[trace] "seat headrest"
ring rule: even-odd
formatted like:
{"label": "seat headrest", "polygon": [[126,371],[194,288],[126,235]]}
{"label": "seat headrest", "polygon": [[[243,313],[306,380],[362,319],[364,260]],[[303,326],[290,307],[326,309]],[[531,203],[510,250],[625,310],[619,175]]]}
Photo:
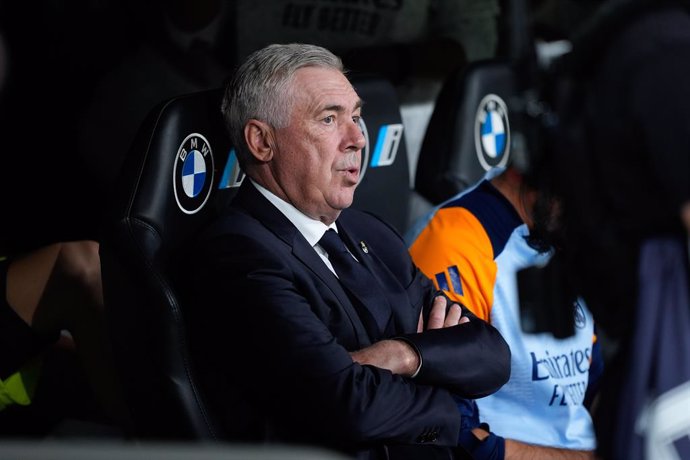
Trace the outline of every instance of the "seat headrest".
{"label": "seat headrest", "polygon": [[217,206],[233,194],[243,177],[239,170],[223,121],[220,109],[222,90],[215,89],[176,97],[165,101],[152,110],[139,130],[123,169],[124,174],[120,181],[121,192],[116,194],[115,219],[138,219],[153,227],[168,245],[175,247],[190,236],[215,211]]}
{"label": "seat headrest", "polygon": [[506,60],[493,59],[484,61],[476,61],[456,71],[447,78],[439,94],[423,140],[418,160],[414,189],[427,199],[436,205],[480,180],[489,169],[506,165],[511,155],[510,107],[516,88],[514,71]]}

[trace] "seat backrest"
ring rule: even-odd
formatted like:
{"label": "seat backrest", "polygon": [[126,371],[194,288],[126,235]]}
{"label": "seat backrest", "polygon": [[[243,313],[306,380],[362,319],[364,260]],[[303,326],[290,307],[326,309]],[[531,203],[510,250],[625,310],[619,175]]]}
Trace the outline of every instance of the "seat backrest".
{"label": "seat backrest", "polygon": [[[215,439],[221,437],[198,384],[188,346],[184,315],[186,305],[183,286],[188,267],[185,263],[187,247],[199,230],[232,198],[245,175],[239,170],[220,112],[221,89],[175,97],[155,107],[141,127],[126,159],[111,209],[106,218],[101,245],[101,259],[106,310],[116,359],[133,417],[129,432],[135,437],[166,439]],[[368,140],[363,156],[363,173],[353,206],[379,214],[402,231],[407,223],[407,196],[410,192],[408,163],[399,108],[393,86],[378,77],[354,77],[353,82],[367,106],[361,124]]]}
{"label": "seat backrest", "polygon": [[471,63],[457,70],[447,78],[437,97],[434,109],[426,130],[417,164],[414,190],[433,204],[438,204],[481,179],[487,171],[493,167],[506,165],[511,154],[509,111],[516,92],[515,74],[508,61],[493,59]]}
{"label": "seat backrest", "polygon": [[367,142],[362,154],[362,174],[354,198],[353,207],[371,212],[381,217],[402,233],[407,229],[409,218],[409,198],[411,193],[409,161],[397,93],[390,81],[375,75],[361,75],[353,74],[350,79],[359,96],[364,102],[361,123]]}
{"label": "seat backrest", "polygon": [[238,176],[229,140],[220,115],[221,90],[212,90],[173,98],[155,107],[141,127],[125,161],[112,206],[105,220],[100,250],[106,311],[115,355],[132,413],[133,425],[127,429],[136,438],[215,439],[217,434],[194,375],[194,368],[189,358],[180,289],[187,268],[179,262],[184,253],[186,244],[214,214],[216,206],[227,199],[224,193],[231,193],[233,188],[220,188],[237,185],[242,176]]}

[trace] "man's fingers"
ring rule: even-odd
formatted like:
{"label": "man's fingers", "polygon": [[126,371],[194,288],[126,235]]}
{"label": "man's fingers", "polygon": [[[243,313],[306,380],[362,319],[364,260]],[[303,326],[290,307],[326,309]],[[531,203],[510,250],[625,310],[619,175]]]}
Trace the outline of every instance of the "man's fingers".
{"label": "man's fingers", "polygon": [[437,296],[434,300],[430,314],[427,329],[436,329],[444,327],[444,324],[446,316],[446,301],[445,297],[441,296]]}
{"label": "man's fingers", "polygon": [[462,311],[460,307],[457,303],[453,303],[448,309],[447,315],[445,319],[444,327],[448,327],[458,325],[461,319]]}
{"label": "man's fingers", "polygon": [[446,298],[443,296],[439,296],[434,299],[427,326],[428,329],[436,329],[445,327],[449,327],[469,322],[469,318],[462,316],[462,309],[458,303],[452,303],[448,308]]}

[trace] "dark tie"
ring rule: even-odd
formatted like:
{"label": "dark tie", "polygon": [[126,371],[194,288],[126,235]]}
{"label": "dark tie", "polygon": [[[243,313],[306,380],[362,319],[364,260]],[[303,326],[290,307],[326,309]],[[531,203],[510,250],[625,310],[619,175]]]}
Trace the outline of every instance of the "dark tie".
{"label": "dark tie", "polygon": [[381,287],[372,274],[363,264],[355,260],[336,231],[328,229],[319,242],[322,248],[328,253],[330,261],[339,279],[353,301],[370,336],[373,341],[378,340],[385,330],[391,314],[391,308]]}

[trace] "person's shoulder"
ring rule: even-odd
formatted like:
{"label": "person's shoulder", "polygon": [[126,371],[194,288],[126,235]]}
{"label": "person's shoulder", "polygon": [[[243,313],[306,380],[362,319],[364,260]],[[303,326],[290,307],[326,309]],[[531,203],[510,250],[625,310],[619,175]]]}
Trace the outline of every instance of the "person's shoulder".
{"label": "person's shoulder", "polygon": [[280,240],[266,223],[240,207],[230,205],[209,220],[197,234],[192,245],[200,257],[207,258],[225,257],[232,254],[240,258],[247,254],[257,255],[264,252],[275,252],[275,244]]}
{"label": "person's shoulder", "polygon": [[394,233],[398,238],[402,239],[400,232],[390,223],[381,217],[371,212],[353,208],[349,208],[342,211],[338,220],[349,228],[366,233]]}
{"label": "person's shoulder", "polygon": [[236,233],[240,233],[253,226],[259,223],[239,208],[232,206],[228,206],[210,219],[198,234],[198,239],[202,240],[216,237],[223,234]]}
{"label": "person's shoulder", "polygon": [[341,210],[341,212],[338,219],[342,221],[352,222],[356,222],[360,220],[365,220],[373,222],[377,222],[386,223],[382,218],[371,212],[351,207]]}

